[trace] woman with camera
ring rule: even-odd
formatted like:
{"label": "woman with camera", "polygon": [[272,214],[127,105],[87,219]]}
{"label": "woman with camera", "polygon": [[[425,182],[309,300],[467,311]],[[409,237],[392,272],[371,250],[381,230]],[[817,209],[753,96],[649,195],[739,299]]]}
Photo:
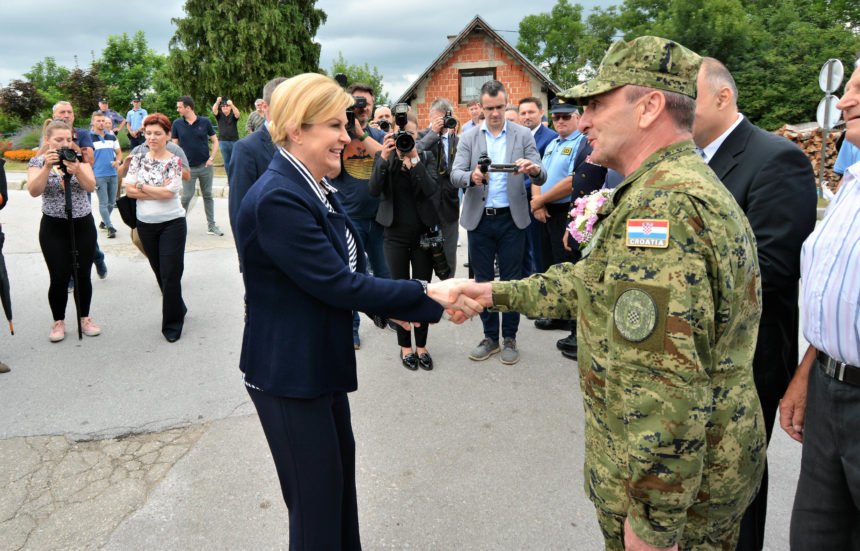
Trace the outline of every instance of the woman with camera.
{"label": "woman with camera", "polygon": [[[72,147],[72,127],[62,120],[54,120],[45,125],[43,139],[47,152],[30,160],[28,168],[28,191],[32,197],[42,197],[42,217],[39,233],[40,246],[49,271],[50,279],[48,297],[54,321],[49,335],[50,342],[59,342],[65,338],[65,314],[68,298],[68,285],[72,274],[71,237],[70,232],[74,232],[74,240],[77,251],[77,269],[79,306],[82,333],[88,336],[98,336],[102,330],[89,317],[92,289],[90,276],[95,252],[97,234],[87,193],[95,191],[95,179],[91,165],[84,163]],[[68,221],[65,189],[64,174],[69,175],[72,223]]]}
{"label": "woman with camera", "polygon": [[123,183],[128,197],[136,200],[137,232],[162,293],[162,333],[168,342],[172,343],[180,339],[187,310],[182,297],[181,281],[184,269],[184,254],[187,232],[185,212],[181,204],[182,170],[180,159],[165,148],[171,134],[171,121],[162,113],[153,113],[143,120],[143,134],[149,149],[146,153],[135,154]]}
{"label": "woman with camera", "polygon": [[[255,405],[275,463],[289,513],[290,550],[360,549],[355,476],[355,446],[347,394],[357,389],[355,353],[352,338],[352,310],[358,310],[382,316],[419,322],[438,322],[444,306],[462,308],[470,316],[482,308],[475,302],[460,296],[457,304],[450,303],[451,287],[417,281],[396,281],[366,276],[366,257],[358,232],[326,178],[339,174],[343,150],[349,142],[346,109],[355,101],[333,80],[320,74],[302,74],[282,82],[271,96],[269,130],[278,149],[270,165],[244,197],[237,217],[236,234],[246,293],[246,318],[240,364],[247,391]],[[462,321],[464,314],[457,312],[454,321]]]}
{"label": "woman with camera", "polygon": [[[387,134],[381,152],[376,156],[369,184],[369,195],[382,197],[375,220],[384,227],[384,253],[393,279],[408,279],[413,278],[429,281],[433,274],[433,263],[431,251],[426,245],[422,247],[422,238],[440,222],[434,204],[439,185],[427,167],[435,165],[428,152],[419,153],[415,147],[417,135],[417,120],[412,113],[401,112],[396,117],[401,132]],[[428,371],[433,369],[433,361],[426,347],[429,326],[425,324],[414,328],[416,349],[412,348],[411,331],[397,326],[397,340],[401,349],[400,358],[403,366],[414,371],[420,368]]]}

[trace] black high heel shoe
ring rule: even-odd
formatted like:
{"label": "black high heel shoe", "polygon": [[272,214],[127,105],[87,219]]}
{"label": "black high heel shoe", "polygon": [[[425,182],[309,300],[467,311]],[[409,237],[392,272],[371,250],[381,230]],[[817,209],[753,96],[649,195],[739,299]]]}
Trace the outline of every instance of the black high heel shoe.
{"label": "black high heel shoe", "polygon": [[410,370],[414,371],[418,370],[419,362],[418,358],[414,352],[410,352],[404,356],[401,354],[401,361],[404,367]]}
{"label": "black high heel shoe", "polygon": [[433,361],[429,353],[425,353],[418,355],[418,366],[422,369],[428,371],[433,370]]}

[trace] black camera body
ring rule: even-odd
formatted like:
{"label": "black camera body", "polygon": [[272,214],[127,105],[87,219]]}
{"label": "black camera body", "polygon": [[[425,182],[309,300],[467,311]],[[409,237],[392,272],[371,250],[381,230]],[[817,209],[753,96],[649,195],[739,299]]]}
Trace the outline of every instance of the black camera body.
{"label": "black camera body", "polygon": [[77,161],[82,162],[84,157],[72,148],[63,147],[56,150],[59,157],[59,161],[63,161],[72,162]]}
{"label": "black camera body", "polygon": [[230,100],[229,97],[225,96],[221,96],[221,104],[222,106],[227,105]]}
{"label": "black camera body", "polygon": [[404,130],[409,121],[407,116],[409,108],[408,104],[404,103],[400,103],[395,105],[392,110],[398,130],[394,135],[395,147],[401,154],[405,154],[414,149],[416,144],[413,136]]}
{"label": "black camera body", "polygon": [[432,259],[434,272],[441,281],[451,277],[451,270],[444,253],[443,245],[445,241],[438,226],[434,226],[422,235],[419,241],[419,247],[423,250],[430,250]]}
{"label": "black camera body", "polygon": [[391,128],[391,124],[388,120],[383,119],[379,121],[378,120],[377,125],[379,129],[386,133],[390,132]]}
{"label": "black camera body", "polygon": [[451,111],[447,111],[443,118],[443,127],[449,129],[454,129],[458,126],[458,121],[454,118]]}

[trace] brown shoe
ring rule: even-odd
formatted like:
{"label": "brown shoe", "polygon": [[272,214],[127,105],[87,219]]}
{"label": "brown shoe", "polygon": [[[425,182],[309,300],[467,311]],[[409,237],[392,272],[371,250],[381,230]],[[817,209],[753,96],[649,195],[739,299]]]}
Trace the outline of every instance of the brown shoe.
{"label": "brown shoe", "polygon": [[11,371],[11,369],[5,363],[1,362],[0,363],[0,373],[7,373]]}

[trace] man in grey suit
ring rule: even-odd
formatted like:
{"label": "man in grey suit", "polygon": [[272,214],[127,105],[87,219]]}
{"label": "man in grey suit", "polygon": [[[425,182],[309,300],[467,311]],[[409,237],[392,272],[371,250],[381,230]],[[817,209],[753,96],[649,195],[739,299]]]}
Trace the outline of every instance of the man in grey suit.
{"label": "man in grey suit", "polygon": [[[480,102],[486,120],[474,130],[462,136],[451,170],[451,181],[455,186],[466,189],[460,223],[468,232],[470,262],[476,281],[482,282],[494,280],[494,259],[498,257],[500,280],[513,280],[522,278],[522,261],[526,240],[525,228],[530,224],[529,207],[523,182],[524,174],[528,174],[534,184],[539,185],[547,179],[531,131],[522,126],[505,121],[504,113],[508,99],[503,84],[492,79],[481,87]],[[499,340],[499,313],[481,312],[484,334],[484,338],[470,354],[470,359],[478,361],[483,360],[500,351]],[[516,344],[516,335],[519,324],[519,313],[502,313],[501,329],[502,345],[501,362],[507,364],[514,364],[520,359]],[[496,171],[482,172],[478,159],[486,154],[494,164],[516,164],[515,170],[507,172]]]}

